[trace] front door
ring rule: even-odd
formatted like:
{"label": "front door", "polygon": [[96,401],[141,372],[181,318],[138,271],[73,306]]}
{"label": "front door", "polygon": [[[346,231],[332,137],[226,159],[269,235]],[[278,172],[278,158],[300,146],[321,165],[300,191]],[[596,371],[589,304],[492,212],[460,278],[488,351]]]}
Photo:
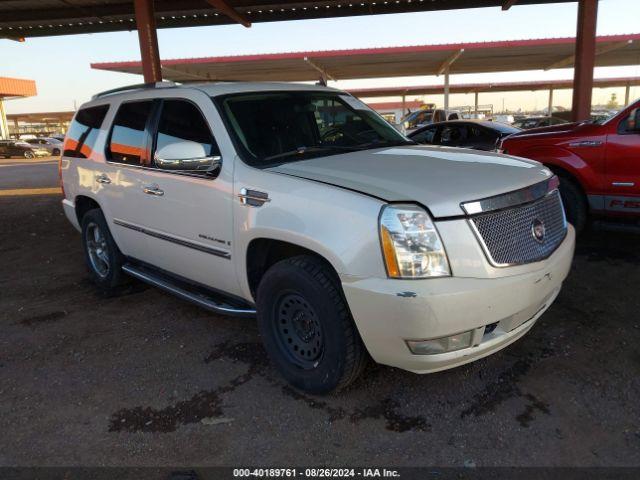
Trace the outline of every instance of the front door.
{"label": "front door", "polygon": [[629,120],[636,112],[632,110],[629,115],[622,118],[607,137],[606,154],[606,167],[608,186],[608,194],[605,200],[605,207],[607,211],[635,214],[640,215],[640,131],[629,129]]}

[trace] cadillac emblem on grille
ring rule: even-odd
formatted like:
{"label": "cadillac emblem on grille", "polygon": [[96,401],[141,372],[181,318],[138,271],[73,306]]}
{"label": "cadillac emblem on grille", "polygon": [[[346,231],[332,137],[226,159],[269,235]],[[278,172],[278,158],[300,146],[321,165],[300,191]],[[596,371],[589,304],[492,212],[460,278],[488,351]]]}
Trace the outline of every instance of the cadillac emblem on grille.
{"label": "cadillac emblem on grille", "polygon": [[532,234],[535,240],[540,243],[544,243],[546,233],[546,229],[544,223],[540,219],[536,218],[532,221],[531,228]]}

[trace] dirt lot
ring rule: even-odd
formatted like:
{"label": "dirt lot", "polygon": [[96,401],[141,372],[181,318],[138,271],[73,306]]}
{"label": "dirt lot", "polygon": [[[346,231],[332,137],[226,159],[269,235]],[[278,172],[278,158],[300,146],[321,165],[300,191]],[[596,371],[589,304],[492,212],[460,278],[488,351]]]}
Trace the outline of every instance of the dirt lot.
{"label": "dirt lot", "polygon": [[309,397],[286,386],[266,361],[254,321],[217,317],[152,288],[139,285],[119,298],[102,298],[87,280],[80,247],[80,237],[64,219],[57,196],[0,197],[0,465],[343,465],[347,464],[491,466],[496,465],[640,465],[640,294],[640,237],[591,232],[580,240],[573,270],[558,300],[528,335],[501,353],[452,371],[421,376],[382,366],[371,366],[364,378],[338,396]]}

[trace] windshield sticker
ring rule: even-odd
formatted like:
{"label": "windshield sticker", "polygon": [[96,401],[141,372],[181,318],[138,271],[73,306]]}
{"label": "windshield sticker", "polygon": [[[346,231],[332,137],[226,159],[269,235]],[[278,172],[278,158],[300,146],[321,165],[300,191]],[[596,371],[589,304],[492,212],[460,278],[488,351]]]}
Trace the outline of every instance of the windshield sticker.
{"label": "windshield sticker", "polygon": [[349,95],[341,95],[338,97],[347,103],[351,108],[352,108],[356,110],[370,110],[370,108],[364,103],[358,99]]}

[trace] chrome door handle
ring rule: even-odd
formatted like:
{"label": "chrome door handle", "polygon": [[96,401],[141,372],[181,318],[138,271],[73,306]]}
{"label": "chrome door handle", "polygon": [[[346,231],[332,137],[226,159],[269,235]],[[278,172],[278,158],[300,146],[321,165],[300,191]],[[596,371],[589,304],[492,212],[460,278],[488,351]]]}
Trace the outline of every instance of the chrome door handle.
{"label": "chrome door handle", "polygon": [[150,184],[152,185],[147,185],[143,186],[143,192],[146,194],[154,195],[158,196],[162,196],[164,195],[164,191],[160,189],[158,185],[156,184]]}
{"label": "chrome door handle", "polygon": [[95,179],[96,181],[97,182],[103,184],[110,184],[111,182],[110,178],[105,174],[104,173],[102,174],[96,175]]}

